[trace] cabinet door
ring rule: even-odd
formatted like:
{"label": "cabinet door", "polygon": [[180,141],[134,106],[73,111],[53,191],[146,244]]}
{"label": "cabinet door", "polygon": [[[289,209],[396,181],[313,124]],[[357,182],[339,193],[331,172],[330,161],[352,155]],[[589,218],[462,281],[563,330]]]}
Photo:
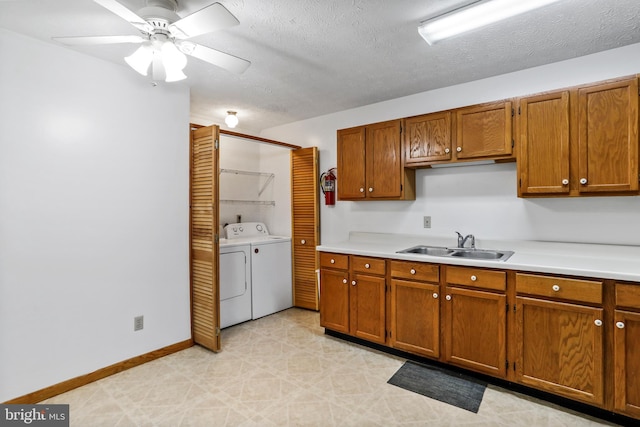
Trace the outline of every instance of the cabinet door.
{"label": "cabinet door", "polygon": [[324,327],[338,332],[349,333],[349,292],[348,271],[321,269],[320,286],[320,324]]}
{"label": "cabinet door", "polygon": [[399,198],[402,194],[402,180],[403,168],[401,155],[400,120],[388,121],[367,126],[366,143],[366,190],[368,198]]}
{"label": "cabinet door", "polygon": [[615,319],[616,325],[614,335],[614,356],[615,366],[614,381],[615,409],[633,417],[640,418],[640,388],[638,378],[640,371],[640,313],[636,313],[617,310],[615,312]]}
{"label": "cabinet door", "polygon": [[350,286],[350,333],[355,336],[369,341],[383,344],[385,343],[386,333],[385,325],[386,321],[385,312],[385,278],[381,277],[362,274],[353,274]]}
{"label": "cabinet door", "polygon": [[508,156],[512,154],[512,105],[510,101],[479,105],[456,110],[456,159],[468,159],[494,156]]}
{"label": "cabinet door", "polygon": [[555,194],[568,194],[570,189],[569,116],[569,91],[555,93],[520,99],[518,119],[519,123],[519,148],[518,159],[519,191],[520,195]]}
{"label": "cabinet door", "polygon": [[363,199],[366,197],[365,192],[365,127],[354,128],[339,130],[337,134],[337,166],[338,170],[337,193],[339,200],[346,200]]}
{"label": "cabinet door", "polygon": [[520,383],[546,391],[599,406],[603,403],[603,330],[602,323],[603,309],[524,297],[516,297],[517,311],[516,340],[518,351],[516,366],[516,376]]}
{"label": "cabinet door", "polygon": [[451,112],[447,111],[409,118],[405,120],[404,142],[405,152],[405,164],[410,165],[418,163],[451,160]]}
{"label": "cabinet door", "polygon": [[506,295],[499,293],[495,293],[465,289],[447,286],[445,295],[443,324],[445,361],[457,365],[479,372],[502,378],[506,377]]}
{"label": "cabinet door", "polygon": [[434,358],[438,358],[440,353],[439,349],[440,329],[439,288],[438,284],[432,284],[399,280],[393,279],[391,283],[391,326],[390,343],[392,347],[412,353]]}
{"label": "cabinet door", "polygon": [[638,80],[634,78],[627,80],[579,89],[579,128],[578,132],[579,144],[579,192],[611,192],[638,191]]}

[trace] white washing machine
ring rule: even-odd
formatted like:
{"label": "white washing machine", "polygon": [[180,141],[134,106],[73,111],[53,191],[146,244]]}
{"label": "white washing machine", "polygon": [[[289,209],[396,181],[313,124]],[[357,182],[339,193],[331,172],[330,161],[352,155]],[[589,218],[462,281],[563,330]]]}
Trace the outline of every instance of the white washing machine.
{"label": "white washing machine", "polygon": [[252,304],[252,320],[292,307],[293,303],[292,288],[292,271],[291,238],[287,237],[270,235],[265,224],[256,222],[250,223],[243,223],[229,224],[224,228],[228,242],[249,243],[251,250],[251,282]]}
{"label": "white washing machine", "polygon": [[230,241],[226,239],[220,239],[220,246],[220,327],[223,328],[247,321],[252,319],[251,268],[251,247],[249,243],[243,242]]}

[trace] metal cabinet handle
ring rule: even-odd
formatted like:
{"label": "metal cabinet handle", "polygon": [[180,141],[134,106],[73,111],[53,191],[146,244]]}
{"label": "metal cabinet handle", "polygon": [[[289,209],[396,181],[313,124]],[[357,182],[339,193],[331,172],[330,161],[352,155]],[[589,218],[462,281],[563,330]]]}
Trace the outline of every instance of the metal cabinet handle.
{"label": "metal cabinet handle", "polygon": [[580,180],[580,184],[584,185],[587,184],[587,179],[585,178],[581,178]]}
{"label": "metal cabinet handle", "polygon": [[462,151],[462,147],[457,147],[456,150],[457,152],[461,152]]}
{"label": "metal cabinet handle", "polygon": [[356,285],[356,281],[354,280],[351,282],[352,286],[355,286]]}
{"label": "metal cabinet handle", "polygon": [[569,180],[567,179],[563,179],[562,182],[563,185],[567,185],[569,184]]}
{"label": "metal cabinet handle", "polygon": [[370,264],[368,263],[367,263],[364,265],[366,269],[369,269],[370,268]]}
{"label": "metal cabinet handle", "polygon": [[447,148],[444,150],[446,154],[449,154],[450,153],[450,149],[448,148]]}
{"label": "metal cabinet handle", "polygon": [[344,278],[342,282],[345,284],[348,282],[346,278]]}
{"label": "metal cabinet handle", "polygon": [[373,192],[373,188],[371,187],[370,186],[368,190],[370,193]]}
{"label": "metal cabinet handle", "polygon": [[414,275],[416,274],[416,270],[412,268],[410,271],[410,274]]}
{"label": "metal cabinet handle", "polygon": [[433,293],[432,295],[434,299],[437,299],[438,297],[438,293]]}
{"label": "metal cabinet handle", "polygon": [[624,322],[619,322],[621,321],[617,322],[616,323],[616,327],[619,329],[623,329],[625,326]]}
{"label": "metal cabinet handle", "polygon": [[335,259],[331,259],[330,262],[331,264],[335,264]]}
{"label": "metal cabinet handle", "polygon": [[304,239],[302,239],[301,242],[302,245],[306,244],[306,240]]}
{"label": "metal cabinet handle", "polygon": [[470,277],[471,281],[477,281],[477,276],[473,275]]}
{"label": "metal cabinet handle", "polygon": [[451,295],[446,295],[445,299],[448,301],[450,301],[452,299]]}
{"label": "metal cabinet handle", "polygon": [[552,286],[552,290],[556,292],[558,292],[560,290],[560,286],[556,284]]}
{"label": "metal cabinet handle", "polygon": [[603,323],[602,320],[598,319],[597,318],[594,322],[595,325],[599,327],[602,326]]}

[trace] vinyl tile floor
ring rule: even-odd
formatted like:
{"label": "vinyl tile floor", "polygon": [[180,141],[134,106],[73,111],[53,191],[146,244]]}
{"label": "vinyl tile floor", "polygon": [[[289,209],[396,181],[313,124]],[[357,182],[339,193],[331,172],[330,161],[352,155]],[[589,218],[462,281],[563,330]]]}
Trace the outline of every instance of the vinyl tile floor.
{"label": "vinyl tile floor", "polygon": [[511,426],[588,426],[613,425],[531,397],[489,385],[477,414],[387,384],[387,380],[401,367],[405,359],[387,354],[328,336],[320,326],[318,313],[294,308],[259,319],[224,329],[222,333],[222,349],[218,354],[195,346],[81,387],[41,403],[70,403],[71,427],[180,426]]}

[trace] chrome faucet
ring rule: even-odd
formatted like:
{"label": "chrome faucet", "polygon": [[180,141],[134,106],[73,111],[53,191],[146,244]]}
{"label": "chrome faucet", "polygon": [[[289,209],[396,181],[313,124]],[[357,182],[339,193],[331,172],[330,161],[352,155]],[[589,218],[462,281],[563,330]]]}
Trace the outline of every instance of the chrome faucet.
{"label": "chrome faucet", "polygon": [[466,243],[470,238],[471,242],[471,246],[469,246],[473,249],[475,249],[475,239],[474,235],[470,234],[464,237],[458,232],[456,231],[457,236],[458,234],[457,247],[460,248],[464,248]]}

